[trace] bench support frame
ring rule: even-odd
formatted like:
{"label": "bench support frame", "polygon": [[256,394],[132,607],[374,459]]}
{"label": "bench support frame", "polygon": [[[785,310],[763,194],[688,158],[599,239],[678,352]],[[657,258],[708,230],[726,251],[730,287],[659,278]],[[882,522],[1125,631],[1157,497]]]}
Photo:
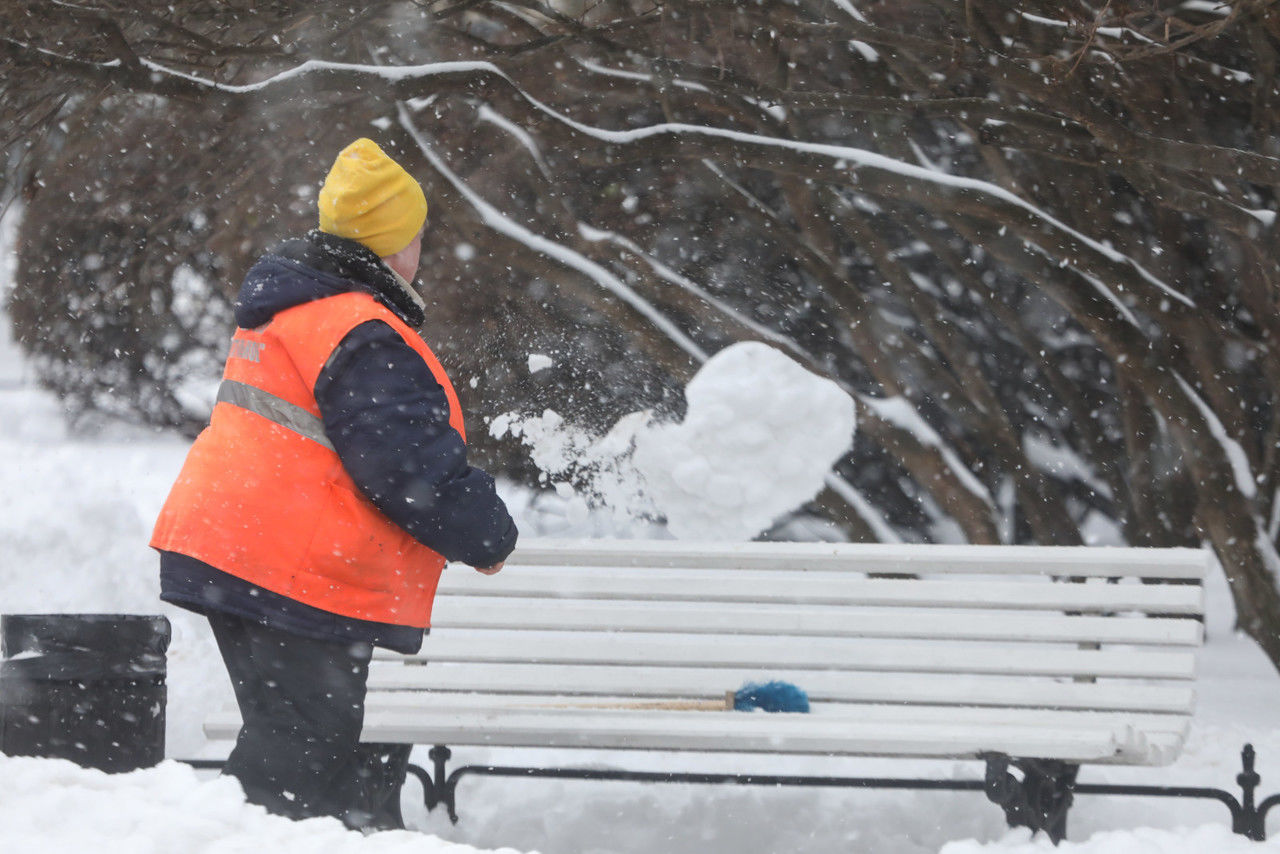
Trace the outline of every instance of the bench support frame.
{"label": "bench support frame", "polygon": [[[651,772],[603,769],[469,765],[447,770],[452,753],[446,745],[436,745],[427,753],[433,765],[432,772],[411,763],[408,771],[422,783],[427,810],[443,805],[451,821],[457,823],[456,788],[465,775],[535,778],[722,784],[967,791],[982,791],[1003,809],[1010,827],[1024,826],[1047,834],[1055,845],[1066,837],[1066,816],[1076,794],[1213,799],[1225,804],[1232,816],[1232,831],[1257,842],[1265,839],[1265,815],[1280,802],[1280,793],[1255,804],[1255,794],[1261,778],[1254,769],[1256,753],[1247,743],[1242,750],[1242,770],[1236,779],[1241,788],[1241,799],[1221,789],[1207,788],[1078,783],[1075,779],[1080,766],[1056,760],[1015,759],[1001,755],[985,756],[986,770],[983,780],[954,780],[715,773]],[[1020,777],[1009,772],[1011,768],[1021,773]]]}
{"label": "bench support frame", "polygon": [[[1067,813],[1072,803],[1079,765],[1056,760],[1014,759],[1001,755],[993,755],[985,758],[986,766],[984,788],[989,800],[1002,807],[1009,827],[1030,827],[1033,832],[1044,831],[1055,845],[1065,838]],[[1008,772],[1011,765],[1022,773],[1020,778]]]}

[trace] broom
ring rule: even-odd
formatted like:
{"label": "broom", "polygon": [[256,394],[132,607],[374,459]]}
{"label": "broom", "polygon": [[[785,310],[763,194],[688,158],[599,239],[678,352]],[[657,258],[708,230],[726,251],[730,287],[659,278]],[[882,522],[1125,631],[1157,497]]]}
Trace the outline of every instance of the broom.
{"label": "broom", "polygon": [[811,710],[806,692],[789,682],[774,680],[763,683],[746,683],[736,691],[726,691],[723,700],[693,700],[649,701],[598,703],[569,703],[544,706],[550,708],[653,710],[721,711],[725,710],[806,713]]}

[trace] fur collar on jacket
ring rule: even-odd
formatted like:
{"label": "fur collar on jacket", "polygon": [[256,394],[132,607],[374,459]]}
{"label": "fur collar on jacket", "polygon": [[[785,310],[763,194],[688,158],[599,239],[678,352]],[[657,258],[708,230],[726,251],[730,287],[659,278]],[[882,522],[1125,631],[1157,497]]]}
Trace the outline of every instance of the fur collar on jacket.
{"label": "fur collar on jacket", "polygon": [[269,321],[277,312],[307,302],[355,290],[368,292],[414,329],[420,328],[425,319],[425,303],[412,285],[392,270],[372,251],[354,241],[314,230],[300,238],[287,240],[264,255],[247,274],[236,303],[236,323],[243,328],[255,328]]}

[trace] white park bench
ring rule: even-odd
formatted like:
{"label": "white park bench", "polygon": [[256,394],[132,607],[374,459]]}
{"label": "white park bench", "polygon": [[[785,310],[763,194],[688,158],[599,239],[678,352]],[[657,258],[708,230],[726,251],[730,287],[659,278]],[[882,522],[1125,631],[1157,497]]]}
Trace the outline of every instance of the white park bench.
{"label": "white park bench", "polygon": [[[433,774],[412,768],[425,785],[428,807],[443,802],[456,820],[453,793],[465,773],[518,776],[976,789],[1002,804],[1010,821],[1061,836],[1080,764],[1163,765],[1182,749],[1192,712],[1208,553],[1189,549],[877,545],[798,543],[711,544],[662,541],[523,541],[502,572],[490,578],[456,565],[445,572],[436,601],[432,629],[419,656],[380,655],[371,670],[363,738],[367,741],[432,745]],[[523,747],[972,759],[987,763],[982,780],[876,780],[871,778],[634,772],[596,768],[468,766],[445,775],[450,746]],[[696,701],[721,701],[745,682],[788,681],[806,691],[813,706],[808,714],[695,709]],[[209,736],[233,737],[240,719],[226,712],[207,721]]]}

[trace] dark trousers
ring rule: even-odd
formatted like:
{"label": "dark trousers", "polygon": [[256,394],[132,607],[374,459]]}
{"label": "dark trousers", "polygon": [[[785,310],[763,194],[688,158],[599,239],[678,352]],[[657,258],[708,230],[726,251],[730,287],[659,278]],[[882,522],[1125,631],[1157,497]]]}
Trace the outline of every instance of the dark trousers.
{"label": "dark trousers", "polygon": [[406,777],[410,745],[360,743],[371,648],[369,644],[315,640],[276,630],[234,615],[212,612],[207,615],[231,679],[244,723],[223,772],[239,779],[249,801],[266,807],[268,811],[296,819],[319,816],[336,816],[349,827],[364,829],[403,828],[398,795]]}

